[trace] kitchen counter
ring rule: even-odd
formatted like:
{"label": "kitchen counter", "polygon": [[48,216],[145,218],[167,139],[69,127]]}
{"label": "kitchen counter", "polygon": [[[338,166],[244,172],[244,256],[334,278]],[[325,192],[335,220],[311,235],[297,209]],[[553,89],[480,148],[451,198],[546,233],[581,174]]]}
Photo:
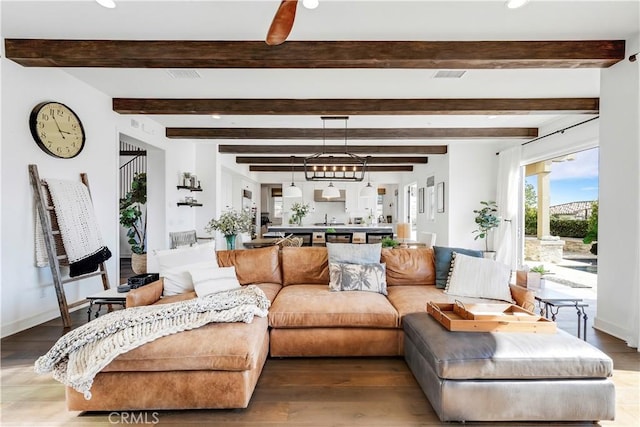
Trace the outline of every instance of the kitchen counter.
{"label": "kitchen counter", "polygon": [[338,231],[359,233],[386,233],[384,232],[393,233],[393,226],[390,224],[382,224],[375,226],[369,226],[353,224],[341,225],[333,225],[329,224],[327,225],[307,225],[297,226],[293,225],[285,226],[272,226],[268,227],[268,233],[277,233],[281,232],[288,233],[299,233],[326,232],[327,229],[331,228],[338,232]]}
{"label": "kitchen counter", "polygon": [[[324,245],[327,240],[327,236],[333,235],[333,243],[347,242],[358,243],[376,243],[380,241],[384,234],[393,235],[393,228],[392,224],[388,224],[373,226],[369,226],[353,224],[341,225],[307,225],[297,226],[293,225],[287,226],[273,226],[268,228],[269,236],[277,235],[278,232],[287,235],[291,234],[303,238],[303,246],[315,245]],[[329,228],[334,229],[335,233],[326,233]]]}

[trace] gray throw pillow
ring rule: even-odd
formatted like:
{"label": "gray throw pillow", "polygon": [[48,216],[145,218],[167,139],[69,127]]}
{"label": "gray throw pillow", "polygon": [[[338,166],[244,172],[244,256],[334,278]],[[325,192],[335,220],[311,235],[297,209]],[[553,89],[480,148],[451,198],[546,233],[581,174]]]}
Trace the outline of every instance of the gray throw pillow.
{"label": "gray throw pillow", "polygon": [[374,263],[380,263],[381,255],[381,243],[371,244],[328,243],[326,243],[329,263],[373,264]]}
{"label": "gray throw pillow", "polygon": [[435,269],[436,277],[436,288],[445,289],[450,271],[453,252],[463,254],[468,256],[482,258],[483,256],[482,251],[460,248],[434,246]]}
{"label": "gray throw pillow", "polygon": [[330,278],[329,287],[331,291],[363,291],[374,292],[387,295],[386,271],[385,264],[381,263],[363,264],[337,263],[329,263],[329,272]]}

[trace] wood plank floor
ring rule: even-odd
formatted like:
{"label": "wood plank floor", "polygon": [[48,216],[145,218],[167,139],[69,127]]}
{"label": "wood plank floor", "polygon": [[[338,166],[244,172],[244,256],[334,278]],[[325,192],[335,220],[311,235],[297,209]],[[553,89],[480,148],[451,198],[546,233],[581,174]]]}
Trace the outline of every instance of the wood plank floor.
{"label": "wood plank floor", "polygon": [[[442,426],[435,414],[402,358],[360,358],[272,359],[268,360],[248,408],[243,410],[208,410],[143,412],[129,413],[84,413],[67,411],[64,402],[64,387],[47,375],[36,375],[33,371],[34,361],[48,350],[64,332],[59,318],[1,340],[1,403],[0,426],[90,426],[120,424],[156,424],[164,426]],[[613,357],[615,370],[613,380],[616,386],[616,421],[599,423],[604,426],[637,426],[640,419],[640,354],[619,340],[591,328],[594,311],[593,301],[589,311],[588,341]],[[572,334],[576,334],[576,314],[573,309],[560,310],[558,325]],[[86,322],[86,309],[72,313],[74,326]],[[541,425],[557,425],[546,423],[500,423],[504,426]],[[562,423],[558,425],[594,425],[590,423]]]}

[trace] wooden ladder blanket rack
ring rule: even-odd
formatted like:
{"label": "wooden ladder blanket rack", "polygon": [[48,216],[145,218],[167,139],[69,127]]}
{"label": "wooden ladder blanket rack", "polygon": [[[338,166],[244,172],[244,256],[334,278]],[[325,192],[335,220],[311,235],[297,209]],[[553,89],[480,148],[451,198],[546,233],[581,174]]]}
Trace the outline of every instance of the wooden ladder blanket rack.
{"label": "wooden ladder blanket rack", "polygon": [[[46,182],[40,179],[36,165],[28,165],[30,180],[33,190],[36,210],[42,226],[49,266],[51,270],[59,307],[64,327],[69,328],[72,324],[69,309],[88,303],[85,299],[68,304],[64,289],[65,284],[100,275],[104,290],[111,289],[106,268],[104,262],[100,263],[97,271],[75,277],[63,278],[61,271],[61,265],[68,263],[68,258],[65,252],[60,235],[60,231],[57,227],[57,221],[55,209],[51,200]],[[80,173],[80,180],[89,189],[87,173]]]}

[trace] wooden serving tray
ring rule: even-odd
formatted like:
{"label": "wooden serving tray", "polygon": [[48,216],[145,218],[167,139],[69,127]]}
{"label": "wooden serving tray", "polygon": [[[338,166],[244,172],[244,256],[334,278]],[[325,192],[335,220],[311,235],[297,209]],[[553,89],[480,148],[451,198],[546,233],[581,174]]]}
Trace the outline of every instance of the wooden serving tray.
{"label": "wooden serving tray", "polygon": [[[557,324],[547,319],[539,316],[511,304],[496,304],[490,312],[490,304],[478,304],[483,308],[477,307],[471,312],[460,303],[440,303],[428,302],[426,307],[429,314],[446,328],[451,331],[478,332],[518,332],[541,333],[555,333]],[[469,316],[475,317],[469,320]]]}
{"label": "wooden serving tray", "polygon": [[541,316],[516,305],[508,303],[478,303],[466,304],[456,301],[453,307],[453,312],[459,315],[461,318],[469,320],[487,320],[510,321],[526,321],[530,322],[539,320]]}

